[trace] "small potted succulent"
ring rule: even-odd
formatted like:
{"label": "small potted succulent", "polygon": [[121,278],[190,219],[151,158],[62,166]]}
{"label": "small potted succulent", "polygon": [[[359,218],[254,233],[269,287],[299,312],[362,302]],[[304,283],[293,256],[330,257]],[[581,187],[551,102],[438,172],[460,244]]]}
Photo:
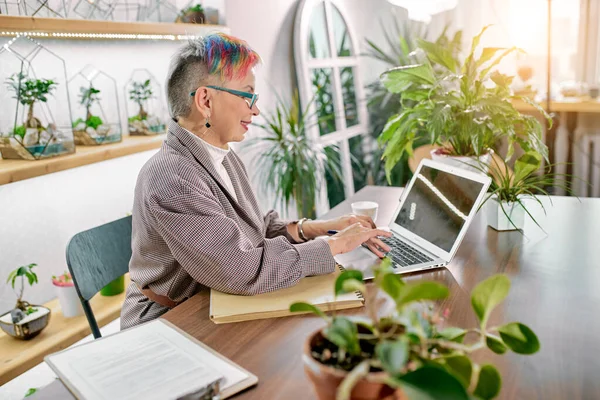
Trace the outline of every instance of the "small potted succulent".
{"label": "small potted succulent", "polygon": [[[390,258],[385,258],[376,269],[375,285],[365,286],[361,271],[347,270],[338,277],[335,284],[335,295],[358,290],[366,297],[367,317],[354,318],[338,315],[328,316],[309,303],[293,303],[290,311],[311,311],[326,320],[326,326],[308,337],[304,350],[305,372],[313,383],[319,399],[409,399],[492,399],[500,393],[502,379],[497,369],[491,364],[478,365],[471,359],[470,354],[486,347],[495,353],[502,354],[509,350],[519,354],[533,354],[539,350],[540,344],[534,332],[524,324],[515,322],[489,328],[488,323],[492,310],[503,301],[509,292],[510,280],[504,275],[495,275],[478,284],[471,293],[471,304],[480,324],[477,328],[465,329],[443,325],[444,315],[440,315],[424,302],[440,300],[448,296],[450,290],[441,283],[424,281],[405,283],[399,275],[393,273]],[[379,289],[391,298],[395,306],[391,314],[379,316],[375,300]]]}
{"label": "small potted succulent", "polygon": [[37,274],[32,269],[38,265],[33,263],[32,264],[21,266],[10,272],[7,281],[15,291],[15,285],[20,279],[20,289],[15,292],[17,296],[17,302],[14,309],[0,316],[0,326],[7,334],[20,339],[27,340],[36,336],[47,326],[50,316],[50,311],[47,307],[36,305],[32,305],[23,299],[23,294],[25,286],[25,277],[31,287],[38,282]]}
{"label": "small potted succulent", "polygon": [[52,282],[56,289],[57,294],[63,315],[68,318],[77,316],[83,314],[83,310],[76,290],[74,284],[74,282],[69,272],[65,271],[64,273],[58,276],[52,276]]}
{"label": "small potted succulent", "polygon": [[176,21],[176,22],[187,23],[203,24],[205,21],[205,12],[203,7],[201,4],[197,4],[186,8],[181,11]]}
{"label": "small potted succulent", "polygon": [[572,191],[564,180],[565,174],[548,173],[543,171],[539,172],[542,165],[542,156],[533,150],[525,153],[515,160],[513,171],[505,160],[500,158],[494,158],[490,166],[480,164],[477,168],[482,172],[488,174],[492,179],[489,192],[480,207],[485,205],[489,226],[498,231],[523,230],[526,214],[539,227],[543,230],[526,205],[525,199],[532,199],[545,211],[545,206],[537,196],[548,195],[548,187],[558,187],[564,189],[566,193],[573,195]]}

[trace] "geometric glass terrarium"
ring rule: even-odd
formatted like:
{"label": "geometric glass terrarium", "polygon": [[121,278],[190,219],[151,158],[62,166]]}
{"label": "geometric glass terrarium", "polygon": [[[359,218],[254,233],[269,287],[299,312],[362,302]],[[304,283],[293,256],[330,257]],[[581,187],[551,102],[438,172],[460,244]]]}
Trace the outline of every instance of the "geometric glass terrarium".
{"label": "geometric glass terrarium", "polygon": [[144,69],[135,69],[125,86],[125,93],[128,122],[129,135],[152,135],[165,133],[166,129],[164,110],[161,100],[162,98],[160,84],[148,70]]}
{"label": "geometric glass terrarium", "polygon": [[60,0],[0,0],[0,14],[9,15],[22,16],[48,17],[53,18],[67,18],[68,11],[70,7],[70,1]]}
{"label": "geometric glass terrarium", "polygon": [[122,140],[121,125],[119,121],[119,110],[117,85],[115,79],[92,66],[88,65],[70,79],[68,85],[73,107],[72,114],[74,119],[72,123],[75,145],[97,145],[118,142]]}
{"label": "geometric glass terrarium", "polygon": [[0,83],[3,87],[0,91],[0,104],[2,108],[0,115],[0,152],[3,158],[10,158],[36,160],[75,152],[71,120],[69,97],[64,60],[29,37],[19,35],[0,48]]}

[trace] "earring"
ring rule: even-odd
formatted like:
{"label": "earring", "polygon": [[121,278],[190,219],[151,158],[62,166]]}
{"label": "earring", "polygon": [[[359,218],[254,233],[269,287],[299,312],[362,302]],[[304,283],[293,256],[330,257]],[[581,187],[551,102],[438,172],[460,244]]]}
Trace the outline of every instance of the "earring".
{"label": "earring", "polygon": [[210,128],[211,126],[211,124],[209,122],[209,118],[206,118],[205,126],[206,128]]}

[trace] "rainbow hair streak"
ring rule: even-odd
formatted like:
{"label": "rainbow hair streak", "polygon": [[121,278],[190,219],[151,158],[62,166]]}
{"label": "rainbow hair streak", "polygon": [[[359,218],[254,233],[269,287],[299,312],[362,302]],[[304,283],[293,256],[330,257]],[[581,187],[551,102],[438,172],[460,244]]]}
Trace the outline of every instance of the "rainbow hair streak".
{"label": "rainbow hair streak", "polygon": [[260,56],[244,41],[235,37],[222,33],[215,33],[209,35],[204,38],[204,43],[205,47],[204,52],[209,74],[214,75],[220,75],[221,79],[225,79],[229,80],[236,79],[243,79],[254,66],[261,62]]}

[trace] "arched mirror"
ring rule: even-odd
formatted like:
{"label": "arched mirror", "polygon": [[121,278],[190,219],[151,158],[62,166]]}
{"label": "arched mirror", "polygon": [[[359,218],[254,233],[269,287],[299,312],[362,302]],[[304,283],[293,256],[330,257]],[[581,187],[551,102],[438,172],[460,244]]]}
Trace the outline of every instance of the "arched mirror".
{"label": "arched mirror", "polygon": [[317,216],[321,215],[366,184],[362,166],[363,152],[363,139],[367,130],[367,115],[359,66],[357,39],[345,15],[343,2],[332,0],[302,0],[296,15],[294,38],[294,54],[301,102],[305,105],[312,101],[309,115],[314,117],[314,123],[309,123],[308,136],[326,146],[336,149],[332,156],[338,158],[341,165],[342,173],[341,179],[325,174],[326,190],[321,190],[317,200]]}

